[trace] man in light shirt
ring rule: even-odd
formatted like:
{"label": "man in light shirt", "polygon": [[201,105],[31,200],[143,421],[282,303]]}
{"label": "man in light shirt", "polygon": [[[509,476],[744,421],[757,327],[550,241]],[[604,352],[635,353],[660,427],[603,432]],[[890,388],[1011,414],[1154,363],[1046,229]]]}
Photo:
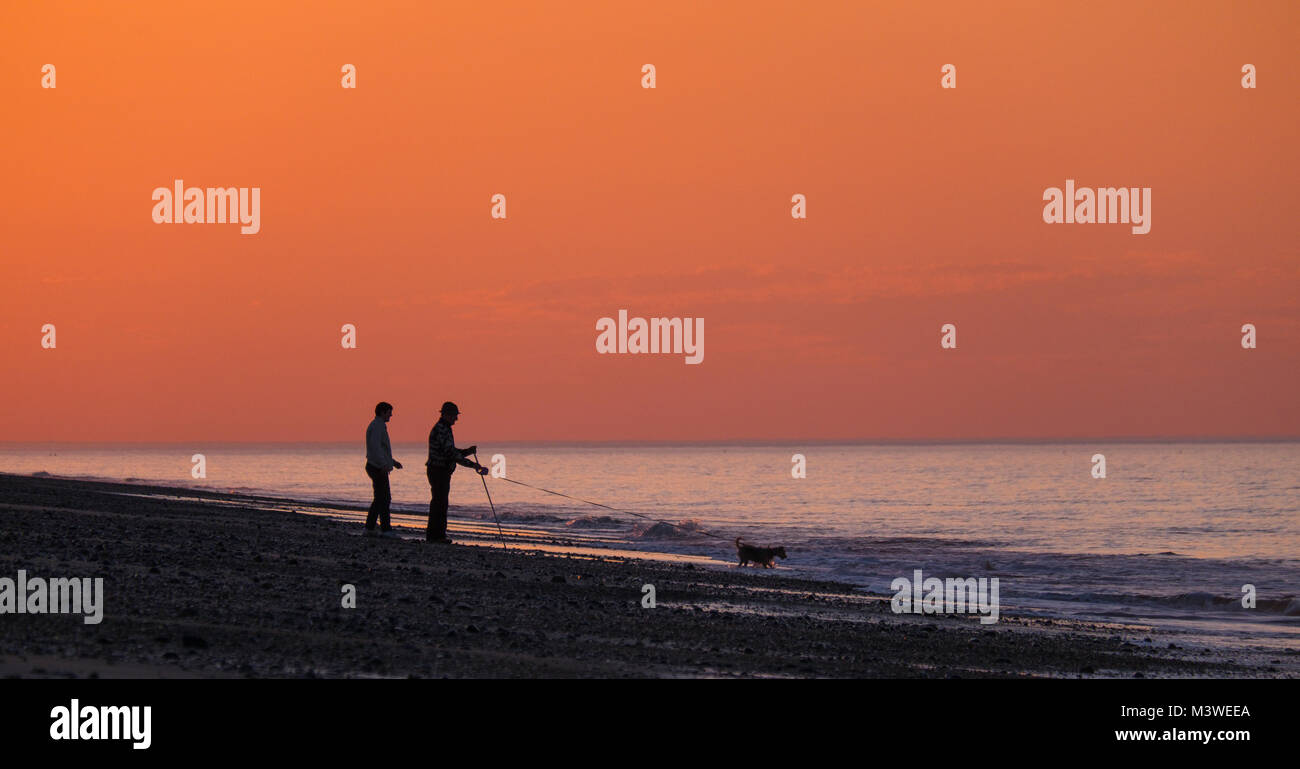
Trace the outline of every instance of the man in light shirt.
{"label": "man in light shirt", "polygon": [[396,537],[392,531],[390,519],[391,489],[388,475],[394,469],[401,469],[402,465],[392,457],[391,447],[386,424],[392,418],[393,406],[386,402],[379,402],[375,408],[375,417],[366,429],[366,472],[372,482],[374,495],[365,524],[365,535],[374,537],[377,518],[380,525],[380,535]]}

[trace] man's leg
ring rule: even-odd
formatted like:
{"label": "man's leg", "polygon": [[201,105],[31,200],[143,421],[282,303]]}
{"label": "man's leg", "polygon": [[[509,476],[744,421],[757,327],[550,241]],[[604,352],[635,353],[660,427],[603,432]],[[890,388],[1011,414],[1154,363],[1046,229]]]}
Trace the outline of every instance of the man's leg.
{"label": "man's leg", "polygon": [[379,518],[380,527],[381,531],[391,531],[390,513],[391,499],[391,488],[389,474],[381,469],[378,473],[382,487],[382,498],[380,499]]}
{"label": "man's leg", "polygon": [[438,502],[438,483],[436,479],[437,471],[430,466],[426,466],[426,475],[431,488],[431,499],[429,507],[429,514],[428,523],[426,531],[426,540],[432,540],[434,537],[434,524]]}
{"label": "man's leg", "polygon": [[438,469],[430,467],[428,471],[428,477],[431,488],[431,497],[429,522],[425,538],[431,541],[446,539],[447,514],[449,502],[449,494],[451,473]]}
{"label": "man's leg", "polygon": [[365,524],[366,530],[374,530],[379,512],[381,499],[384,494],[388,493],[388,487],[386,475],[367,462],[365,470],[372,481],[373,497]]}

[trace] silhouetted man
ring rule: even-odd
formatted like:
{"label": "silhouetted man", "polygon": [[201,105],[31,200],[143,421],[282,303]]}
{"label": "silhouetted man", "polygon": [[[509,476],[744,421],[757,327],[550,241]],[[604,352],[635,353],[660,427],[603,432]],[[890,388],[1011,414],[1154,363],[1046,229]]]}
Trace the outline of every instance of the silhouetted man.
{"label": "silhouetted man", "polygon": [[429,438],[429,458],[427,462],[427,474],[432,493],[428,526],[426,536],[427,541],[449,544],[453,541],[446,536],[447,516],[449,501],[450,480],[457,464],[472,468],[484,476],[489,471],[476,462],[467,459],[467,455],[476,454],[476,445],[462,450],[455,447],[452,427],[458,419],[459,409],[455,403],[447,402],[442,405],[440,418],[431,430]]}
{"label": "silhouetted man", "polygon": [[389,474],[394,469],[401,469],[402,465],[392,457],[391,447],[386,425],[393,413],[393,406],[386,402],[379,402],[375,408],[375,417],[366,429],[366,472],[372,482],[374,495],[365,524],[365,535],[374,537],[377,517],[384,536],[397,536],[392,532],[390,518],[391,492]]}

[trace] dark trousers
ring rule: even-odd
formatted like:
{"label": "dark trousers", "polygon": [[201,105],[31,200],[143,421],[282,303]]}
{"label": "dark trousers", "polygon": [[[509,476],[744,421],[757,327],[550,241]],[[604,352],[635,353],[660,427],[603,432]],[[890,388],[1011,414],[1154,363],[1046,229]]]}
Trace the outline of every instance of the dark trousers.
{"label": "dark trousers", "polygon": [[372,481],[373,489],[373,500],[370,506],[365,525],[367,529],[374,529],[377,517],[383,530],[389,530],[391,526],[390,518],[391,490],[388,472],[367,462],[365,470]]}
{"label": "dark trousers", "polygon": [[429,520],[426,536],[427,540],[438,540],[446,537],[447,517],[449,502],[450,480],[455,468],[447,469],[430,466],[427,469],[427,475],[431,488],[431,496]]}

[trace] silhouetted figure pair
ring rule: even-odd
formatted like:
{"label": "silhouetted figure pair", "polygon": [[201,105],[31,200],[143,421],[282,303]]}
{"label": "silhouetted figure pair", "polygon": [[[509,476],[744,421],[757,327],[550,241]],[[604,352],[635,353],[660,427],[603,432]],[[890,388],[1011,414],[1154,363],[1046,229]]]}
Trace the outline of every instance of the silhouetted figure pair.
{"label": "silhouetted figure pair", "polygon": [[[446,533],[451,477],[457,464],[474,469],[483,476],[489,471],[477,462],[467,459],[468,455],[476,454],[476,445],[462,450],[455,447],[452,427],[458,419],[459,410],[456,404],[450,401],[443,404],[439,419],[432,428],[429,437],[429,455],[426,465],[431,491],[431,498],[426,540],[430,542],[452,544]],[[395,537],[390,523],[391,491],[389,476],[393,469],[401,469],[402,465],[392,457],[387,425],[393,414],[393,405],[381,401],[375,408],[375,417],[366,430],[366,472],[373,484],[373,498],[365,524],[366,536],[374,536],[377,520],[380,535]]]}

